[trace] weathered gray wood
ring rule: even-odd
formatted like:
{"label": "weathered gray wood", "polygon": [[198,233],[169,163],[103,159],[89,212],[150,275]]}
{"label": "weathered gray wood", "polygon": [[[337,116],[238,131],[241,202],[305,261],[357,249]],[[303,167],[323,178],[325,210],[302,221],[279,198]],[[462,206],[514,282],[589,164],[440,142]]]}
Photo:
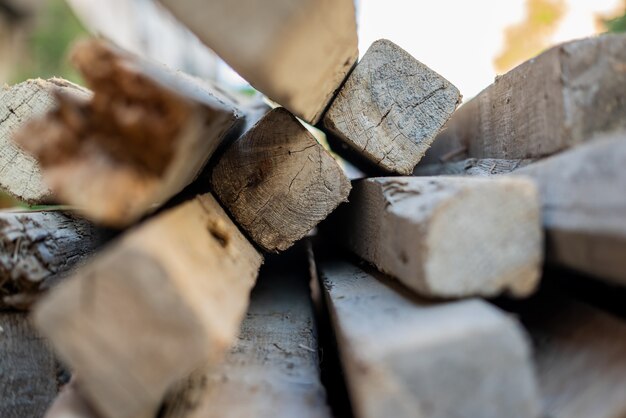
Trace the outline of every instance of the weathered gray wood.
{"label": "weathered gray wood", "polygon": [[35,300],[57,280],[80,262],[98,246],[104,242],[104,233],[85,220],[60,211],[38,211],[36,212],[8,212],[0,213],[0,309],[6,308],[25,309],[30,307]]}
{"label": "weathered gray wood", "polygon": [[461,99],[460,93],[455,86],[388,40],[379,40],[372,45],[351,74],[323,118],[323,123],[326,129],[363,157],[387,171],[409,175],[427,150],[437,134],[456,108]]}
{"label": "weathered gray wood", "polygon": [[251,297],[251,304],[242,326],[238,342],[225,361],[217,367],[199,371],[179,388],[166,405],[164,418],[256,417],[261,418],[290,418],[294,417],[327,418],[331,416],[325,398],[325,392],[320,380],[317,335],[309,292],[306,264],[290,265],[290,260],[282,258],[269,267],[264,267]]}
{"label": "weathered gray wood", "polygon": [[507,174],[519,168],[526,166],[534,161],[529,159],[523,160],[484,159],[483,159],[470,158],[462,161],[454,162],[447,162],[419,165],[414,170],[413,175],[418,176],[437,176],[441,175],[456,176],[478,176],[482,177],[503,174]]}
{"label": "weathered gray wood", "polygon": [[394,290],[368,273],[349,263],[331,261],[321,263],[318,267],[336,335],[353,407],[358,418],[415,417],[426,418],[466,418],[537,417],[538,403],[528,344],[517,323],[493,307],[480,300],[434,303],[411,298]]}
{"label": "weathered gray wood", "polygon": [[547,260],[626,286],[626,132],[600,136],[592,142],[520,169],[514,173],[532,178],[537,183],[542,204],[542,217],[547,236]]}
{"label": "weathered gray wood", "polygon": [[450,177],[417,177],[391,178],[374,178],[356,182],[349,199],[350,203],[343,208],[337,221],[337,235],[343,238],[349,249],[384,272],[396,278],[415,291],[425,296],[440,297],[492,296],[505,292],[517,297],[525,297],[534,291],[539,280],[543,249],[539,203],[536,189],[530,180],[501,177],[491,179]]}
{"label": "weathered gray wood", "polygon": [[56,359],[43,340],[35,331],[31,325],[26,314],[14,312],[0,312],[0,416],[4,418],[41,418],[57,393],[57,375],[58,369]]}
{"label": "weathered gray wood", "polygon": [[179,73],[174,73],[159,65],[143,61],[100,40],[90,40],[76,45],[71,58],[94,91],[93,99],[78,101],[59,95],[59,106],[44,118],[30,125],[20,132],[18,139],[20,145],[36,156],[42,167],[44,178],[60,201],[80,209],[85,216],[96,222],[115,227],[127,226],[169,199],[194,180],[218,146],[240,121],[239,112],[231,105],[217,99],[203,83]]}
{"label": "weathered gray wood", "polygon": [[212,184],[217,196],[249,236],[266,251],[276,252],[285,250],[302,238],[333,211],[338,205],[346,200],[350,190],[350,183],[337,163],[296,118],[283,108],[277,108],[268,113],[252,128],[229,148],[221,158],[212,173]]}
{"label": "weathered gray wood", "polygon": [[458,160],[470,157],[479,158],[524,159],[545,157],[594,138],[595,134],[626,127],[626,102],[623,98],[626,94],[626,34],[600,36],[571,42],[553,48],[502,76],[475,98],[463,105],[450,120],[445,129],[434,142],[422,163],[435,163],[444,155],[458,151]]}
{"label": "weathered gray wood", "polygon": [[[89,95],[87,91],[65,80],[53,78],[49,80],[29,80],[11,87],[6,86],[0,89],[0,188],[17,199],[33,204],[43,204],[52,200],[51,192],[44,182],[41,174],[39,165],[33,156],[25,152],[12,141],[12,135],[29,121],[41,116],[54,107],[55,101],[54,97],[57,92],[85,97]],[[42,138],[33,138],[34,142]]]}
{"label": "weathered gray wood", "polygon": [[158,215],[126,234],[56,287],[36,306],[35,321],[42,333],[49,338],[58,354],[80,378],[80,386],[89,402],[105,418],[153,418],[169,388],[203,364],[217,364],[235,341],[262,258],[227,216],[211,195],[207,194]]}
{"label": "weathered gray wood", "polygon": [[626,416],[626,325],[623,321],[582,303],[557,295],[550,295],[541,302],[541,307],[530,312],[521,314],[521,319],[527,327],[535,343],[535,367],[541,391],[543,410],[546,417],[557,418],[612,418]]}
{"label": "weathered gray wood", "polygon": [[207,2],[200,0],[159,0],[167,7],[204,42],[256,88],[306,121],[315,124],[358,57],[356,24],[354,4],[352,0],[304,0],[296,2],[277,0],[259,2],[255,0],[224,0]]}

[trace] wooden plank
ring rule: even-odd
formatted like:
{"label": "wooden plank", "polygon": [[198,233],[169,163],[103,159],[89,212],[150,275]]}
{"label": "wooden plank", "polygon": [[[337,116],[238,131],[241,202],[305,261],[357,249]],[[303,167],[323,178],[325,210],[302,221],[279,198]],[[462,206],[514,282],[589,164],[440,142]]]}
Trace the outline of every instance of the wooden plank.
{"label": "wooden plank", "polygon": [[115,227],[127,226],[160,205],[194,180],[218,146],[239,122],[240,115],[234,107],[217,99],[203,83],[179,73],[171,72],[164,67],[143,61],[100,40],[91,40],[78,44],[72,55],[73,61],[94,91],[94,97],[88,101],[78,101],[59,95],[59,106],[44,118],[26,127],[19,135],[19,144],[36,156],[42,166],[44,178],[60,201],[80,209],[85,216],[96,222]]}
{"label": "wooden plank", "polygon": [[514,320],[481,300],[435,303],[413,298],[355,266],[341,261],[326,261],[318,265],[322,283],[334,328],[355,414],[359,418],[398,417],[448,418],[459,417],[537,417],[538,406],[528,344],[520,327]]}
{"label": "wooden plank", "polygon": [[166,405],[164,418],[256,417],[279,418],[304,417],[327,418],[331,415],[325,399],[325,391],[320,381],[319,360],[317,349],[317,334],[308,285],[309,278],[304,260],[284,258],[275,259],[273,264],[262,269],[258,283],[252,294],[250,307],[243,323],[237,344],[231,351],[225,362],[214,368],[204,369],[196,373],[179,388]]}
{"label": "wooden plank", "polygon": [[535,161],[531,159],[519,160],[491,159],[484,159],[470,158],[462,161],[454,162],[446,162],[427,164],[424,165],[418,164],[413,173],[414,176],[438,176],[442,175],[451,176],[475,176],[486,177],[494,175],[508,174]]}
{"label": "wooden plank", "polygon": [[26,314],[15,312],[0,312],[0,417],[7,418],[42,417],[57,393],[57,374],[59,370],[56,360],[44,341],[36,332],[32,326]]}
{"label": "wooden plank", "polygon": [[36,324],[43,334],[50,339],[56,351],[80,378],[80,384],[87,399],[104,418],[134,418],[153,417],[169,387],[205,363],[214,364],[220,361],[235,341],[262,258],[229,219],[211,195],[207,194],[160,214],[128,233],[54,289],[39,303],[35,313]]}
{"label": "wooden plank", "polygon": [[45,291],[92,252],[97,247],[105,241],[105,234],[87,221],[71,214],[58,211],[36,211],[34,212],[8,212],[0,213],[0,308],[27,309],[37,300],[41,292]]}
{"label": "wooden plank", "polygon": [[520,312],[522,321],[529,331],[534,342],[534,359],[541,393],[544,415],[555,418],[610,418],[626,416],[626,338],[626,323],[597,309],[559,294],[548,294],[535,301]]}
{"label": "wooden plank", "polygon": [[340,212],[335,224],[349,249],[384,272],[396,278],[413,290],[425,296],[440,297],[493,296],[505,292],[517,297],[525,297],[534,291],[539,280],[543,249],[538,196],[534,184],[526,179],[501,177],[491,179],[448,177],[394,178],[371,178],[355,183],[347,205]]}
{"label": "wooden plank", "polygon": [[459,91],[451,83],[388,40],[379,40],[372,45],[351,74],[323,118],[324,127],[341,140],[351,149],[370,162],[389,172],[408,175],[423,156],[439,131],[452,114],[461,99]]}
{"label": "wooden plank", "polygon": [[495,82],[476,97],[463,105],[450,120],[445,129],[434,142],[422,163],[436,163],[442,155],[461,150],[457,155],[459,159],[471,157],[476,158],[524,159],[545,157],[594,138],[595,134],[626,127],[626,101],[622,100],[626,93],[626,36],[621,34],[594,37],[563,44],[555,47],[498,78]]}
{"label": "wooden plank", "polygon": [[[16,131],[29,121],[43,115],[54,107],[55,102],[54,95],[60,92],[81,97],[88,97],[89,93],[80,87],[62,79],[53,78],[48,80],[37,79],[29,80],[11,87],[6,86],[0,89],[0,168],[0,188],[7,193],[19,200],[32,204],[44,204],[52,200],[51,192],[44,182],[36,159],[24,151],[13,142],[12,138]],[[33,141],[42,139],[35,137]]]}
{"label": "wooden plank", "polygon": [[572,268],[626,286],[626,217],[626,172],[626,132],[600,136],[592,142],[520,169],[514,174],[530,177],[537,183],[542,204],[542,217],[547,239],[547,257],[548,261]]}
{"label": "wooden plank", "polygon": [[258,245],[268,252],[284,251],[302,238],[333,211],[339,204],[347,200],[350,189],[350,183],[337,163],[296,118],[283,108],[277,108],[270,112],[225,152],[212,172],[212,184],[217,196],[241,226]]}
{"label": "wooden plank", "polygon": [[265,1],[261,3],[255,0],[225,0],[208,2],[200,0],[159,0],[168,8],[206,44],[256,88],[306,121],[316,123],[355,62],[358,56],[356,24],[354,4],[352,0],[306,0],[295,2],[280,0]]}

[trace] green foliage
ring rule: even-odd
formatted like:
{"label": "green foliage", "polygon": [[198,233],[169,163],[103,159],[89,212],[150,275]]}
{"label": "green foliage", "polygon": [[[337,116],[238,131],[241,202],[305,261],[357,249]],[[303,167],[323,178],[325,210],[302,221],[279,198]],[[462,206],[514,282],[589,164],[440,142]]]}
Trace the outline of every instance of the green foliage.
{"label": "green foliage", "polygon": [[49,78],[55,76],[62,77],[80,83],[80,78],[78,74],[70,65],[67,59],[69,48],[76,39],[87,35],[86,31],[76,18],[64,0],[47,0],[35,20],[35,26],[28,41],[26,58],[14,76],[14,83],[30,78]]}
{"label": "green foliage", "polygon": [[604,24],[608,32],[626,32],[626,12],[623,16],[608,20],[604,20]]}

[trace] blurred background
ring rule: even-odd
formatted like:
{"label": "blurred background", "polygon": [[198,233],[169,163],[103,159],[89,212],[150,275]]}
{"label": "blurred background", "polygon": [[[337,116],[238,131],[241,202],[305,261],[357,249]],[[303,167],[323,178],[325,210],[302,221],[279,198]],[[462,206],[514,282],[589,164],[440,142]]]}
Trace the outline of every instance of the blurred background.
{"label": "blurred background", "polygon": [[[556,43],[604,32],[626,30],[626,0],[475,0],[471,2],[456,0],[409,2],[405,0],[357,0],[361,54],[376,39],[389,38],[458,86],[467,100],[492,82],[495,75],[503,73]],[[244,88],[246,84],[189,33],[183,29],[151,0],[0,0],[0,83],[12,84],[28,78],[58,76],[81,82],[66,60],[69,45],[77,38],[92,33],[103,34],[126,48],[191,73]]]}

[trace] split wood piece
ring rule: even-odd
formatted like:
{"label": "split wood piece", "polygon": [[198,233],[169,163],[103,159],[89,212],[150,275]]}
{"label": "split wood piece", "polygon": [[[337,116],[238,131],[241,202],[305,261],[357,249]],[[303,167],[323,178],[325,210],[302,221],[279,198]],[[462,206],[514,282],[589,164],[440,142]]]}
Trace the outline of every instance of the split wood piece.
{"label": "split wood piece", "polygon": [[417,166],[413,173],[414,176],[438,176],[442,175],[455,176],[475,176],[486,177],[494,175],[508,174],[518,169],[528,165],[535,161],[530,159],[522,160],[484,159],[471,158],[462,161],[454,162],[426,164]]}
{"label": "split wood piece", "polygon": [[[12,141],[13,134],[29,121],[41,116],[53,108],[55,104],[55,94],[61,93],[85,98],[89,97],[89,92],[65,80],[54,78],[47,80],[38,79],[29,80],[11,87],[6,86],[0,90],[0,188],[7,193],[17,199],[30,204],[45,204],[52,200],[51,192],[43,180],[39,165],[35,158],[25,152]],[[38,141],[42,138],[33,138],[32,141]]]}
{"label": "split wood piece", "polygon": [[494,418],[505,417],[534,418],[538,416],[538,403],[528,344],[519,325],[505,314],[480,300],[434,303],[411,298],[394,290],[368,273],[349,263],[329,260],[318,266],[345,373],[353,407],[357,418],[413,417],[429,418],[472,417]]}
{"label": "split wood piece", "polygon": [[340,213],[336,222],[349,249],[384,272],[396,278],[415,291],[425,296],[440,297],[494,296],[506,292],[515,297],[526,297],[534,291],[539,281],[543,253],[540,208],[536,189],[531,181],[520,178],[471,178],[449,177],[393,178],[371,178],[354,184],[349,203]]}
{"label": "split wood piece", "polygon": [[94,91],[94,99],[81,101],[58,95],[59,107],[42,119],[27,126],[17,138],[20,145],[36,156],[42,167],[44,178],[60,201],[78,208],[88,219],[113,227],[124,227],[140,218],[177,193],[194,180],[226,135],[234,129],[239,119],[238,111],[218,99],[199,82],[190,77],[171,72],[164,67],[146,62],[115,48],[101,40],[91,40],[78,44],[74,49],[72,59]]}
{"label": "split wood piece", "polygon": [[541,302],[540,308],[521,315],[521,319],[528,328],[535,343],[535,367],[543,400],[543,411],[546,416],[557,418],[610,418],[626,416],[626,323],[597,309],[571,299],[556,295],[551,295]]}
{"label": "split wood piece", "polygon": [[626,36],[621,34],[596,37],[567,43],[553,48],[496,79],[495,83],[460,108],[451,119],[444,130],[434,142],[422,163],[436,163],[444,155],[456,152],[459,159],[471,157],[479,158],[526,159],[540,158],[548,156],[591,139],[597,133],[626,127],[626,102],[623,98],[626,93]]}
{"label": "split wood piece", "polygon": [[324,389],[320,381],[317,335],[308,284],[309,280],[305,262],[295,266],[282,258],[272,266],[264,267],[251,297],[251,304],[242,326],[238,342],[225,361],[217,367],[198,372],[182,385],[166,405],[164,418],[256,417],[279,418],[303,417],[327,418],[331,416],[326,402]]}
{"label": "split wood piece", "polygon": [[351,74],[323,118],[324,127],[358,154],[386,171],[407,175],[411,173],[441,129],[461,101],[460,93],[451,83],[388,40],[379,40],[373,44]]}
{"label": "split wood piece", "polygon": [[26,314],[15,312],[0,312],[0,417],[8,418],[42,417],[58,392],[57,375],[59,368],[54,356],[42,338],[35,332]]}
{"label": "split wood piece", "polygon": [[77,373],[86,398],[104,418],[153,418],[169,388],[203,364],[214,364],[220,361],[235,341],[262,258],[227,216],[211,195],[207,194],[157,216],[131,231],[54,289],[40,303],[35,311],[35,321],[42,333],[49,338],[62,359]]}
{"label": "split wood piece", "polygon": [[168,8],[206,44],[256,88],[306,121],[315,125],[358,58],[355,10],[353,0],[311,0],[292,2],[273,0],[260,3],[255,0],[224,0],[207,2],[202,0],[159,0]]}
{"label": "split wood piece", "polygon": [[284,251],[302,238],[333,211],[339,204],[347,200],[350,189],[350,183],[337,163],[296,118],[283,108],[278,108],[269,112],[249,131],[232,145],[221,158],[212,173],[212,183],[216,194],[235,219],[256,243],[268,252]]}
{"label": "split wood piece", "polygon": [[61,391],[45,414],[44,418],[100,418],[96,412],[87,401],[80,391],[80,388],[75,377],[72,377],[71,381],[61,389]]}
{"label": "split wood piece", "polygon": [[608,134],[589,143],[520,169],[514,173],[532,178],[538,185],[542,207],[543,224],[546,231],[548,261],[626,286],[626,174],[626,132]]}
{"label": "split wood piece", "polygon": [[91,252],[105,241],[105,234],[87,221],[67,213],[59,211],[39,211],[35,212],[8,212],[0,213],[0,308],[27,309],[39,298],[41,292],[46,291],[73,268],[87,257]]}

